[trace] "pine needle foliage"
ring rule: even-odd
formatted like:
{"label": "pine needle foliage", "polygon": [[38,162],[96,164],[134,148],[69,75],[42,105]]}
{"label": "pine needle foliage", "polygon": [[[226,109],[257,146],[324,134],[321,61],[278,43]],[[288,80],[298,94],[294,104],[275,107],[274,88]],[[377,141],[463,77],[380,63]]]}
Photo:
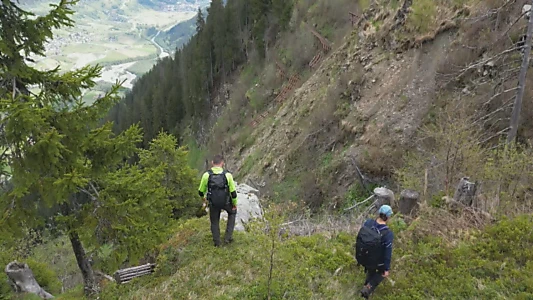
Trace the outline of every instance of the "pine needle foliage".
{"label": "pine needle foliage", "polygon": [[[86,294],[97,291],[92,265],[87,258],[94,253],[107,253],[104,265],[96,263],[104,271],[113,271],[126,262],[134,264],[163,239],[165,231],[172,219],[171,196],[191,199],[193,195],[169,190],[170,186],[163,183],[169,172],[169,161],[156,163],[157,154],[142,151],[144,165],[128,163],[134,155],[140,154],[137,146],[142,140],[142,132],[136,124],[119,134],[112,133],[112,123],[103,123],[103,119],[118,100],[117,91],[121,85],[117,82],[111,90],[89,106],[82,101],[83,92],[92,88],[101,71],[101,66],[89,66],[61,73],[59,68],[43,71],[35,69],[30,63],[34,55],[44,55],[46,42],[53,38],[53,30],[74,25],[72,19],[74,1],[63,0],[51,6],[49,13],[43,16],[37,16],[20,8],[15,1],[1,0],[0,5],[0,134],[1,191],[0,200],[0,236],[6,241],[22,237],[26,228],[35,228],[46,224],[69,236],[76,258],[84,279]],[[162,145],[170,159],[186,160],[186,152],[176,148],[175,140],[163,135],[154,145]],[[189,169],[173,168],[174,181],[189,181],[193,178]]]}

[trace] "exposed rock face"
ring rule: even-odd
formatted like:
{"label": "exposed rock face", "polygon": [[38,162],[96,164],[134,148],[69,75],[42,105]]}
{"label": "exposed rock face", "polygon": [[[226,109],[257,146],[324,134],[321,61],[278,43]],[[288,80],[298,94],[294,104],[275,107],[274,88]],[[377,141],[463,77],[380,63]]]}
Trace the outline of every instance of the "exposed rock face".
{"label": "exposed rock face", "polygon": [[[238,197],[237,210],[237,214],[235,228],[236,231],[245,231],[244,224],[248,223],[251,219],[263,217],[263,211],[261,207],[258,195],[259,191],[245,184],[238,184],[236,187]],[[227,220],[227,214],[224,210],[221,215],[224,220]]]}

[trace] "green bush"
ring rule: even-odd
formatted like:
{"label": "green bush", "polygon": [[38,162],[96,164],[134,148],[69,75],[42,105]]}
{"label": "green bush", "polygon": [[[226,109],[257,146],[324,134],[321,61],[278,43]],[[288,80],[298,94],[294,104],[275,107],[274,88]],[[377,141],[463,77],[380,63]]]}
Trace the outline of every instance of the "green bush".
{"label": "green bush", "polygon": [[533,253],[531,249],[533,245],[533,237],[530,233],[533,216],[522,216],[513,220],[507,219],[489,227],[481,233],[470,236],[456,246],[447,245],[439,238],[428,236],[422,240],[415,243],[411,241],[402,241],[395,247],[393,268],[395,284],[394,288],[386,284],[378,292],[380,299],[492,299],[496,298],[515,299],[531,299],[533,295],[533,276],[528,271],[533,265]]}
{"label": "green bush", "polygon": [[61,283],[58,278],[57,274],[45,263],[30,259],[25,260],[25,261],[31,269],[37,281],[41,287],[47,291],[52,294],[57,294],[61,292]]}

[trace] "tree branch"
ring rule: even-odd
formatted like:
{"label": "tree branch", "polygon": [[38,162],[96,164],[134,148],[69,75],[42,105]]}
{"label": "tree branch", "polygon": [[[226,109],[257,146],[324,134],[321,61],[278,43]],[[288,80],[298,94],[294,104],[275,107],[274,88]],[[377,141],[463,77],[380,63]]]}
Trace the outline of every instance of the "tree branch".
{"label": "tree branch", "polygon": [[515,47],[506,50],[491,57],[481,61],[477,63],[472,64],[461,70],[459,74],[455,77],[458,78],[462,77],[465,73],[471,70],[481,66],[495,59],[505,55],[514,51],[520,50],[522,48],[520,47]]}
{"label": "tree branch", "polygon": [[89,185],[97,196],[98,198],[100,197],[99,192],[95,187],[93,183],[91,182],[89,182]]}
{"label": "tree branch", "polygon": [[97,270],[94,270],[94,272],[96,275],[101,276],[109,280],[110,281],[115,282],[115,279],[113,277],[102,272]]}

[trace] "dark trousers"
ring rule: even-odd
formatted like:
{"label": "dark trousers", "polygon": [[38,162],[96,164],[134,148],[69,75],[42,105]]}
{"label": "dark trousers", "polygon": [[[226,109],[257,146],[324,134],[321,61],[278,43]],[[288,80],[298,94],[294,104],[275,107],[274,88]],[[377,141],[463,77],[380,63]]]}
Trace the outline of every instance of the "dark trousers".
{"label": "dark trousers", "polygon": [[373,293],[377,286],[385,279],[383,276],[384,270],[382,269],[366,269],[365,267],[366,276],[365,285],[369,284],[371,287],[369,292]]}
{"label": "dark trousers", "polygon": [[[219,246],[221,244],[220,233],[220,216],[222,209],[216,208],[211,205],[210,204],[209,215],[210,213],[211,230],[215,246]],[[234,229],[235,225],[237,211],[233,209],[232,204],[228,203],[224,209],[228,214],[228,220],[225,235],[225,242],[231,242]]]}

